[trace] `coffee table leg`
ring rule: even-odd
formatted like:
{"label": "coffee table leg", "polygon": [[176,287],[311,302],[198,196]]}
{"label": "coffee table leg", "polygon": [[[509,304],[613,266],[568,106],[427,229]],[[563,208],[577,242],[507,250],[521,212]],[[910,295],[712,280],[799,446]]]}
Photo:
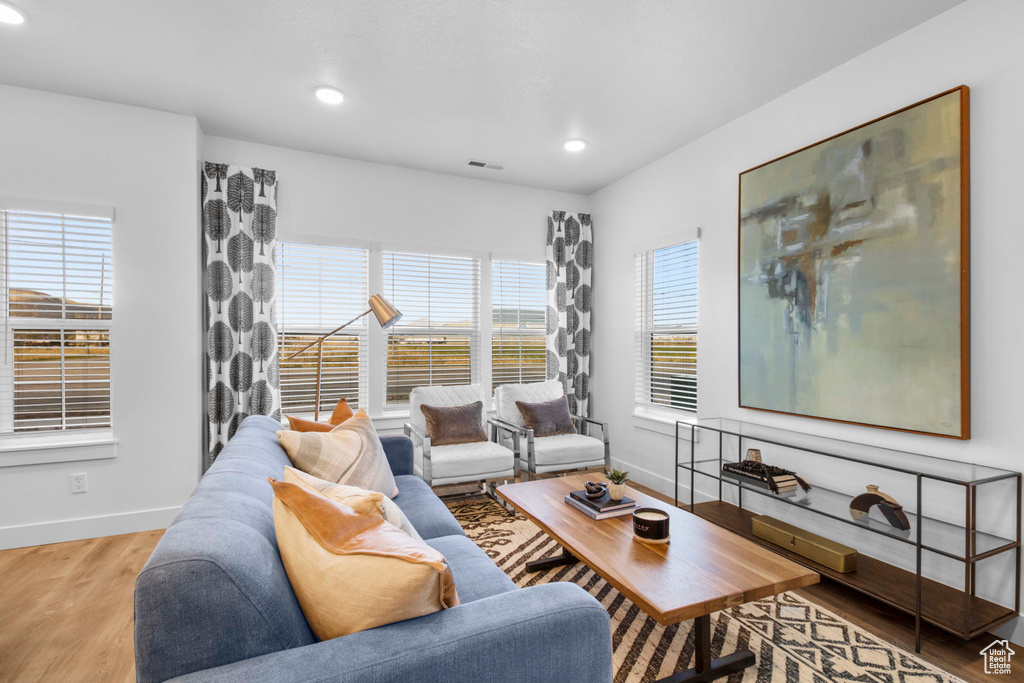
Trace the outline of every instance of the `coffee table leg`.
{"label": "coffee table leg", "polygon": [[711,660],[711,620],[710,615],[696,617],[694,626],[695,667],[684,671],[679,672],[658,681],[657,683],[701,683],[718,679],[742,670],[755,664],[756,659],[754,653],[748,649],[743,649],[717,659]]}
{"label": "coffee table leg", "polygon": [[533,572],[542,571],[560,566],[576,564],[579,560],[568,551],[563,548],[562,553],[553,557],[526,562],[526,572]]}

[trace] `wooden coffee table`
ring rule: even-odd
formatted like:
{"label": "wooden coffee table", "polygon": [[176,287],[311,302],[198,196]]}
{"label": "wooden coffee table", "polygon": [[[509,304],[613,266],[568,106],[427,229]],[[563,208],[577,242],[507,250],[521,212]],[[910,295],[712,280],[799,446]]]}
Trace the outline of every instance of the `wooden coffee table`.
{"label": "wooden coffee table", "polygon": [[663,679],[659,683],[711,681],[755,664],[755,653],[745,649],[711,660],[711,613],[819,582],[818,574],[688,512],[629,488],[627,495],[641,506],[663,509],[670,515],[670,544],[649,545],[633,539],[631,515],[595,521],[563,501],[570,491],[584,489],[583,481],[604,479],[598,475],[581,474],[499,486],[498,494],[562,545],[562,555],[527,563],[527,570],[537,571],[582,561],[661,625],[695,619],[695,667]]}

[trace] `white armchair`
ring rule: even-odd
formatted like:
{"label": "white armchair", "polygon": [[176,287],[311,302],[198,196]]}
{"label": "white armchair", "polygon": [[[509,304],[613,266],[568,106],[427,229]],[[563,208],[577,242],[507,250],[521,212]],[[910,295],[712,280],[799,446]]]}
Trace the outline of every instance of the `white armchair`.
{"label": "white armchair", "polygon": [[[512,450],[492,440],[480,442],[450,445],[432,446],[427,432],[425,419],[421,409],[422,405],[449,407],[464,405],[484,400],[480,384],[471,385],[415,387],[410,394],[410,417],[404,428],[405,433],[414,443],[414,472],[431,486],[480,481],[486,493],[493,496],[493,489],[487,486],[487,480],[515,478],[515,455]],[[483,408],[480,416],[490,437],[495,439],[494,422],[489,421],[483,422]]]}
{"label": "white armchair", "polygon": [[[579,416],[572,416],[579,434],[564,434],[536,438],[532,430],[526,428],[515,401],[534,403],[551,401],[563,396],[563,385],[558,379],[543,382],[523,384],[507,384],[498,386],[495,391],[496,416],[493,421],[499,436],[498,443],[510,443],[518,458],[517,466],[522,480],[529,480],[531,475],[594,467],[610,468],[610,455],[607,424]],[[600,429],[601,439],[593,437],[590,430],[595,427]]]}

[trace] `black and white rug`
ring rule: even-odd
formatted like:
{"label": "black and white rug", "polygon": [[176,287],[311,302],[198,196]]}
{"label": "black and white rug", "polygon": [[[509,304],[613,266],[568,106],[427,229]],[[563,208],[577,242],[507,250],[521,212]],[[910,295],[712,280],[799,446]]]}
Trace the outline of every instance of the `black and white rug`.
{"label": "black and white rug", "polygon": [[[834,614],[791,593],[787,593],[712,614],[712,655],[747,647],[757,654],[757,665],[728,678],[729,683],[831,683],[838,682],[877,683],[964,683],[961,679],[928,664],[911,653],[887,643]],[[692,666],[693,646],[692,621],[663,628],[583,564],[557,568],[537,573],[526,573],[525,562],[561,552],[556,542],[520,514],[513,518],[491,499],[454,502],[448,505],[466,532],[520,587],[555,581],[575,582],[588,591],[607,608],[612,621],[614,683],[648,683]]]}

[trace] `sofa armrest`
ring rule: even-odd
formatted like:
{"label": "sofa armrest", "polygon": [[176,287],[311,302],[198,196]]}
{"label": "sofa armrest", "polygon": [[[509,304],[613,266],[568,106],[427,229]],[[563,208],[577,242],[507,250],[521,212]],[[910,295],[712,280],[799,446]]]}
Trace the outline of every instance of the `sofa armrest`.
{"label": "sofa armrest", "polygon": [[523,681],[608,682],[612,679],[610,619],[605,608],[575,583],[551,583],[501,594],[421,617],[306,646],[257,657],[175,679],[181,683],[246,683],[257,680],[291,683],[302,681],[361,683],[405,682],[430,683],[519,683]]}
{"label": "sofa armrest", "polygon": [[394,476],[414,474],[413,461],[413,445],[411,440],[404,436],[381,436],[380,438],[392,472]]}

